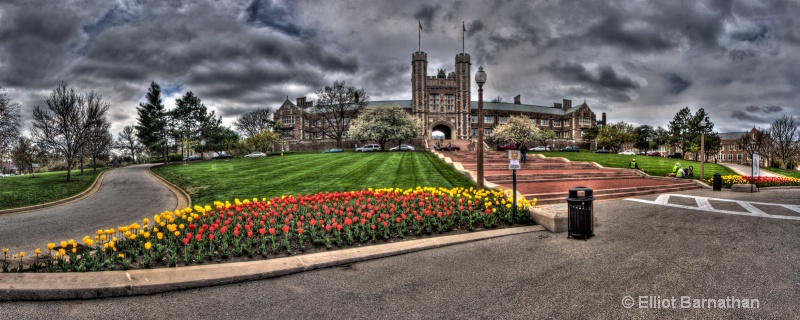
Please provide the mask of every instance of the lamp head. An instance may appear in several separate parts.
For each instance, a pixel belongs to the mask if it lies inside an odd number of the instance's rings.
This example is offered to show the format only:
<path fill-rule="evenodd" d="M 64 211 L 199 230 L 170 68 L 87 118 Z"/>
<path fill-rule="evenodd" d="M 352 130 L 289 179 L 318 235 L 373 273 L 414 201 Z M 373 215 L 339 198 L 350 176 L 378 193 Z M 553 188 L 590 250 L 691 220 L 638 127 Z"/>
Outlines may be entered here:
<path fill-rule="evenodd" d="M 480 88 L 486 82 L 487 76 L 485 71 L 484 71 L 482 66 L 480 66 L 478 71 L 476 72 L 475 76 L 475 80 L 476 82 L 479 86 Z"/>

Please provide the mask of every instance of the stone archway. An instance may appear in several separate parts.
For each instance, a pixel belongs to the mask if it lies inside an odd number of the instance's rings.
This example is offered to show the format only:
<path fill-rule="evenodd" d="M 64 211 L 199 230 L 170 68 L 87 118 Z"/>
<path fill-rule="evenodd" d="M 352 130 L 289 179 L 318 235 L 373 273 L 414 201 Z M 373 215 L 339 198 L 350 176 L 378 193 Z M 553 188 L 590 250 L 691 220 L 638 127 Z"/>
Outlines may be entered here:
<path fill-rule="evenodd" d="M 439 131 L 445 134 L 445 140 L 451 140 L 452 138 L 452 128 L 446 124 L 437 124 L 431 128 L 431 133 L 434 131 Z"/>

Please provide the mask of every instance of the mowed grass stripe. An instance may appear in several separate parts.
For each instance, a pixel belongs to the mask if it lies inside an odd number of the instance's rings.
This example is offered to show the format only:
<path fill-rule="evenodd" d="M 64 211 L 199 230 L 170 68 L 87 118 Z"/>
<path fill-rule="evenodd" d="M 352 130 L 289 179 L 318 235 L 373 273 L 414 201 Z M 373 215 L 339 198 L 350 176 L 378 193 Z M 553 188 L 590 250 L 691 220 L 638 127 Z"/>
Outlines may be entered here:
<path fill-rule="evenodd" d="M 469 187 L 474 185 L 471 181 L 428 152 L 387 152 L 361 153 L 347 152 L 337 154 L 299 153 L 255 159 L 238 158 L 227 161 L 214 160 L 191 163 L 187 165 L 178 164 L 152 168 L 155 173 L 174 183 L 188 192 L 195 204 L 211 204 L 216 200 L 226 200 L 269 197 L 291 194 L 305 194 L 309 193 L 359 190 L 363 189 L 393 187 L 406 189 L 418 186 L 451 187 Z"/>

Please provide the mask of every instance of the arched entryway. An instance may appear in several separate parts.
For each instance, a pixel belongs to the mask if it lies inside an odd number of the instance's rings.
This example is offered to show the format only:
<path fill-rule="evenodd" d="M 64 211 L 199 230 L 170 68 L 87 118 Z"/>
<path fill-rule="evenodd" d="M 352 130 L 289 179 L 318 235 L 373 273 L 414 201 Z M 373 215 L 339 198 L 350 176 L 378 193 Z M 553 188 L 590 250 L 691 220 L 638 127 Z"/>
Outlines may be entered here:
<path fill-rule="evenodd" d="M 449 140 L 452 139 L 452 131 L 451 127 L 445 124 L 440 124 L 433 126 L 431 132 L 436 131 L 442 132 L 444 135 L 445 140 Z"/>

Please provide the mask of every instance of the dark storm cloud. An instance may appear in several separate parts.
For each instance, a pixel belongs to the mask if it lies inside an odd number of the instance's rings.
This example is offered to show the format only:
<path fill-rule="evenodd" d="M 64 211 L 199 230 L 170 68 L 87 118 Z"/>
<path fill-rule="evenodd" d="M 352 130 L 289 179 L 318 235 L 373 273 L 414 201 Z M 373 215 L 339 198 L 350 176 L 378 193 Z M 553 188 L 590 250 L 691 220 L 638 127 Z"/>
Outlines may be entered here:
<path fill-rule="evenodd" d="M 728 55 L 729 55 L 730 60 L 734 62 L 741 62 L 750 59 L 757 57 L 755 53 L 751 51 L 747 51 L 739 49 L 735 49 L 730 51 Z"/>
<path fill-rule="evenodd" d="M 774 113 L 778 113 L 783 111 L 784 109 L 783 108 L 779 106 L 772 105 L 770 106 L 749 106 L 744 109 L 748 112 L 755 113 L 767 113 L 765 114 Z"/>
<path fill-rule="evenodd" d="M 732 38 L 741 41 L 752 42 L 756 42 L 760 40 L 766 39 L 770 34 L 770 28 L 766 25 L 762 24 L 758 24 L 747 30 L 743 30 L 734 32 L 731 35 Z"/>
<path fill-rule="evenodd" d="M 768 123 L 772 121 L 767 117 L 763 117 L 746 112 L 739 110 L 730 112 L 732 113 L 730 115 L 732 119 L 741 120 L 753 123 Z"/>
<path fill-rule="evenodd" d="M 116 111 L 113 111 L 109 113 L 109 117 L 111 122 L 127 122 L 131 117 L 129 114 Z"/>
<path fill-rule="evenodd" d="M 302 35 L 306 32 L 300 28 L 295 22 L 295 15 L 286 8 L 276 5 L 275 1 L 265 0 L 253 0 L 246 9 L 247 18 L 247 22 L 273 28 L 285 34 L 297 37 L 302 36 L 306 37 L 310 35 Z M 291 5 L 291 1 L 287 3 Z"/>
<path fill-rule="evenodd" d="M 466 32 L 466 36 L 472 37 L 473 36 L 477 33 L 485 29 L 485 27 L 483 23 L 479 20 L 474 20 L 465 26 L 467 30 Z"/>
<path fill-rule="evenodd" d="M 671 95 L 678 95 L 692 85 L 691 81 L 684 78 L 677 74 L 668 74 L 666 76 L 668 85 L 667 90 Z"/>
<path fill-rule="evenodd" d="M 630 50 L 646 52 L 670 49 L 677 45 L 677 39 L 673 39 L 670 35 L 655 27 L 649 24 L 644 24 L 639 28 L 624 28 L 623 23 L 629 22 L 631 18 L 612 14 L 590 28 L 586 35 L 586 40 L 590 41 L 595 44 L 609 45 L 622 47 Z"/>
<path fill-rule="evenodd" d="M 423 31 L 430 30 L 432 29 L 431 25 L 434 17 L 437 12 L 441 9 L 441 5 L 433 5 L 426 3 L 420 5 L 414 13 L 413 16 L 416 19 L 421 20 L 423 27 Z"/>
<path fill-rule="evenodd" d="M 1 7 L 3 12 L 0 22 L 0 85 L 41 89 L 58 84 L 57 74 L 63 70 L 65 62 L 73 61 L 74 57 L 73 53 L 80 40 L 81 33 L 78 29 L 82 23 L 80 14 L 66 4 L 57 3 L 37 7 L 35 11 L 25 7 L 5 6 Z"/>
<path fill-rule="evenodd" d="M 610 65 L 601 65 L 597 68 L 596 73 L 589 70 L 579 63 L 573 62 L 556 60 L 541 68 L 542 71 L 545 71 L 561 79 L 614 90 L 623 90 L 639 89 L 639 84 L 630 78 L 619 74 Z"/>

